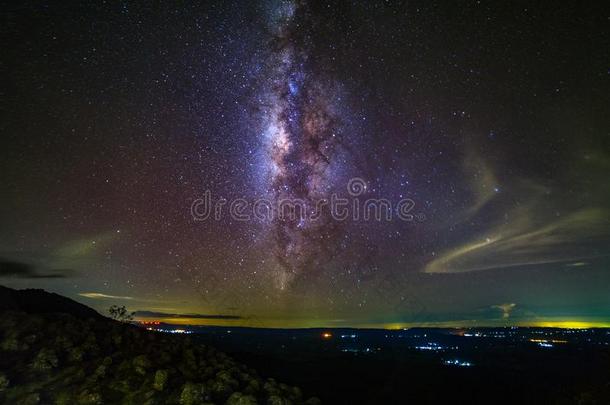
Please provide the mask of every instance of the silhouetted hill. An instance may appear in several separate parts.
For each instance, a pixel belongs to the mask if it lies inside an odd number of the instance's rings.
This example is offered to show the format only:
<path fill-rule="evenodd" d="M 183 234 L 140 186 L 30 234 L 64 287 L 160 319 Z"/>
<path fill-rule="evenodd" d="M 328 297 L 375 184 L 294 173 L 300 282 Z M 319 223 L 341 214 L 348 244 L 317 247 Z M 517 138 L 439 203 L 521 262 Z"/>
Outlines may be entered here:
<path fill-rule="evenodd" d="M 40 289 L 31 289 L 17 290 L 2 286 L 0 286 L 0 311 L 10 310 L 24 312 L 30 314 L 57 313 L 62 313 L 69 314 L 77 318 L 85 319 L 90 318 L 104 318 L 99 313 L 91 308 L 86 306 L 66 297 Z"/>
<path fill-rule="evenodd" d="M 315 405 L 320 403 L 315 397 L 305 401 L 299 388 L 280 383 L 271 378 L 263 379 L 257 372 L 210 346 L 199 343 L 187 336 L 171 335 L 112 320 L 101 315 L 89 308 L 64 297 L 39 290 L 15 290 L 0 286 L 0 404 L 170 404 L 193 405 L 202 404 L 253 405 Z"/>

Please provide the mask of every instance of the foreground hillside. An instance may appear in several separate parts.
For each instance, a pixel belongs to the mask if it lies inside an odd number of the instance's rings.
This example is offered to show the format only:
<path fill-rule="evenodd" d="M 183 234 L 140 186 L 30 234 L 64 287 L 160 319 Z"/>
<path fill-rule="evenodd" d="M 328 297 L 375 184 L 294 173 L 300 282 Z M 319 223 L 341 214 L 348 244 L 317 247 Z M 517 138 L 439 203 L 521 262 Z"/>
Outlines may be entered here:
<path fill-rule="evenodd" d="M 76 314 L 60 313 L 36 313 L 30 308 L 26 313 L 13 305 L 9 310 L 4 304 L 0 309 L 0 403 L 25 404 L 235 404 L 243 405 L 252 404 L 318 404 L 318 400 L 314 398 L 304 401 L 300 389 L 279 383 L 272 379 L 264 380 L 254 371 L 209 346 L 195 343 L 189 337 L 161 334 L 101 317 L 85 317 L 80 311 Z"/>

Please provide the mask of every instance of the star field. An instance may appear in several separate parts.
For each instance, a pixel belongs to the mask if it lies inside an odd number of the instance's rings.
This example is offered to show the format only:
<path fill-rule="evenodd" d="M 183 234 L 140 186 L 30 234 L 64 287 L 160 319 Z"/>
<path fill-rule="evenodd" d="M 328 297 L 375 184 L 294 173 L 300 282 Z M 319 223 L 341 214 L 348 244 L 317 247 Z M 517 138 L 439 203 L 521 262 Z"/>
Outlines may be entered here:
<path fill-rule="evenodd" d="M 190 2 L 149 6 L 130 1 L 88 4 L 32 2 L 6 7 L 2 34 L 5 45 L 1 65 L 8 80 L 3 91 L 0 151 L 0 258 L 28 264 L 49 278 L 1 274 L 0 283 L 16 287 L 39 287 L 65 294 L 101 310 L 117 302 L 137 311 L 239 315 L 239 324 L 282 326 L 395 326 L 417 324 L 531 324 L 568 321 L 609 322 L 610 191 L 607 179 L 610 167 L 608 106 L 610 71 L 607 6 L 589 4 L 541 5 L 476 1 L 457 4 L 429 2 L 309 2 L 297 1 Z M 349 198 L 347 184 L 355 177 L 367 182 L 362 198 L 413 201 L 413 221 L 334 220 L 327 206 L 318 221 L 297 218 L 238 221 L 228 215 L 195 222 L 190 206 L 208 190 L 213 200 L 264 199 L 274 204 L 290 198 L 303 201 L 308 211 L 334 194 Z"/>

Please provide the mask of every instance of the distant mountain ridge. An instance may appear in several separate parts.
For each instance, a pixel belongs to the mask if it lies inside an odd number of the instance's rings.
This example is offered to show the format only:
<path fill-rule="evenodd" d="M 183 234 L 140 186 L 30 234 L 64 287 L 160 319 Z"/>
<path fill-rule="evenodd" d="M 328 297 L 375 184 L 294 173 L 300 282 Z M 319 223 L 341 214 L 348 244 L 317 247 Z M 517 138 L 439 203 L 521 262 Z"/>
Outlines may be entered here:
<path fill-rule="evenodd" d="M 8 310 L 19 311 L 31 314 L 56 313 L 66 313 L 81 319 L 93 318 L 97 319 L 104 318 L 101 314 L 89 307 L 73 300 L 55 293 L 51 293 L 41 289 L 28 289 L 18 290 L 10 288 L 4 286 L 0 286 L 0 311 L 4 311 Z"/>

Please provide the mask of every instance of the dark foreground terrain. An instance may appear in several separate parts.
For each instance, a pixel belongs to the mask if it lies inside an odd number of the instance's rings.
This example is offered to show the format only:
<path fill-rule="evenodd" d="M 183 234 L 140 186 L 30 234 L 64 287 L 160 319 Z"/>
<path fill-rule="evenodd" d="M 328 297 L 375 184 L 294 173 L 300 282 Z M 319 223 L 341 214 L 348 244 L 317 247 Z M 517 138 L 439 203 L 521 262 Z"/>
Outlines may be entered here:
<path fill-rule="evenodd" d="M 18 291 L 0 287 L 0 404 L 263 404 L 267 405 L 330 404 L 498 404 L 610 405 L 610 329 L 501 328 L 377 330 L 338 329 L 278 329 L 175 326 L 155 323 L 138 326 L 114 321 L 75 301 L 39 290 Z M 314 393 L 320 398 L 305 399 L 304 393 Z M 276 376 L 288 385 L 261 376 Z"/>
<path fill-rule="evenodd" d="M 283 330 L 203 327 L 191 329 L 194 336 L 269 375 L 281 375 L 284 380 L 316 393 L 324 403 L 343 404 L 530 404 L 610 404 L 610 329 L 512 328 L 373 330 L 336 329 Z"/>
<path fill-rule="evenodd" d="M 187 336 L 179 336 L 152 331 L 139 327 L 114 321 L 101 316 L 89 308 L 63 297 L 38 290 L 17 291 L 0 287 L 0 404 L 206 404 L 210 403 L 238 405 L 261 404 L 318 404 L 318 399 L 304 400 L 300 389 L 261 377 L 256 372 L 209 346 L 196 341 Z"/>

